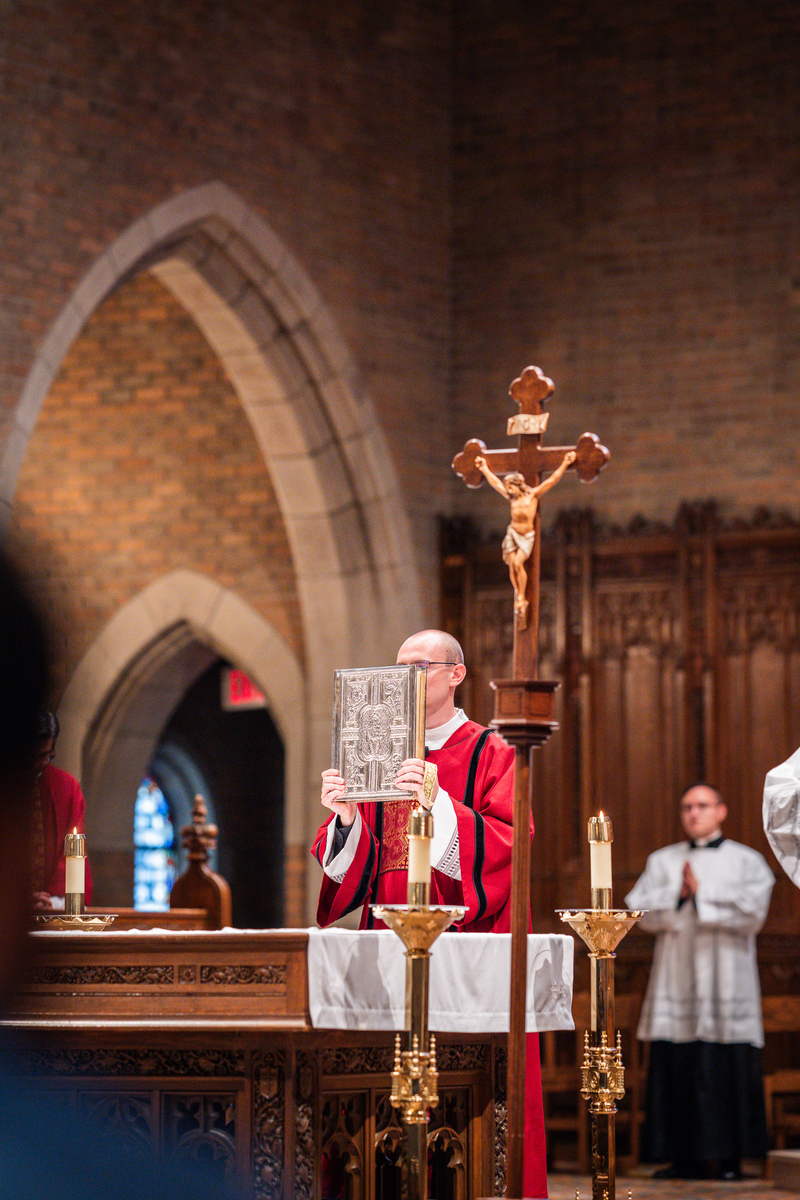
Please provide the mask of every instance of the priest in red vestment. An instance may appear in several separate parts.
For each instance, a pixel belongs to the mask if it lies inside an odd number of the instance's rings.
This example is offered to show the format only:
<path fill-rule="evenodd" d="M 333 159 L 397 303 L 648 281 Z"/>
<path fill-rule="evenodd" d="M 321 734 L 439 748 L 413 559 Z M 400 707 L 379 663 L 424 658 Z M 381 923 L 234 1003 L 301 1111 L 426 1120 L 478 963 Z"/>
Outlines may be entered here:
<path fill-rule="evenodd" d="M 39 911 L 63 909 L 66 879 L 66 865 L 64 853 L 64 840 L 66 835 L 74 831 L 85 832 L 85 800 L 78 781 L 69 773 L 52 765 L 59 725 L 55 713 L 43 712 L 40 717 L 36 788 L 34 803 L 32 866 L 35 909 Z M 85 876 L 85 903 L 91 903 L 92 880 L 89 862 L 87 857 Z"/>
<path fill-rule="evenodd" d="M 360 928 L 385 928 L 372 915 L 370 904 L 406 904 L 408 860 L 407 828 L 409 812 L 419 803 L 433 809 L 431 904 L 464 906 L 468 912 L 455 928 L 468 932 L 510 932 L 510 893 L 513 832 L 514 752 L 497 734 L 473 722 L 455 705 L 454 692 L 466 675 L 462 649 L 456 639 L 440 630 L 424 630 L 405 640 L 396 657 L 399 664 L 420 664 L 426 666 L 426 761 L 437 766 L 437 781 L 428 803 L 423 796 L 424 760 L 412 758 L 402 762 L 395 785 L 412 793 L 407 802 L 353 804 L 341 799 L 346 790 L 346 782 L 334 769 L 323 771 L 321 801 L 332 814 L 319 830 L 312 850 L 324 872 L 317 913 L 318 924 L 323 927 L 361 907 Z M 546 1197 L 547 1187 L 538 1034 L 529 1034 L 526 1055 L 526 1143 L 524 1182 L 525 1196 Z"/>

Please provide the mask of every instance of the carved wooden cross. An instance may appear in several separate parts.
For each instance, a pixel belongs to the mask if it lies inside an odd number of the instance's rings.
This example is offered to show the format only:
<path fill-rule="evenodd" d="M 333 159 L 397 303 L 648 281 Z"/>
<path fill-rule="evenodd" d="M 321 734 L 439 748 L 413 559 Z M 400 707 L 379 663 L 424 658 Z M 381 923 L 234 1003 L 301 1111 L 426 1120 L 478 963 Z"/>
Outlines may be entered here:
<path fill-rule="evenodd" d="M 527 579 L 525 595 L 516 597 L 524 605 L 515 619 L 513 679 L 491 681 L 495 692 L 495 717 L 491 724 L 515 749 L 513 819 L 514 836 L 510 893 L 511 962 L 507 1092 L 507 1196 L 523 1196 L 523 1165 L 525 1153 L 525 1018 L 527 935 L 530 918 L 530 881 L 531 747 L 542 744 L 557 726 L 554 717 L 554 697 L 557 681 L 537 680 L 538 609 L 540 553 L 540 517 L 537 497 L 526 497 L 509 482 L 501 485 L 517 519 L 516 531 L 529 530 L 535 500 L 537 504 L 532 530 L 534 539 L 526 567 Z M 518 448 L 488 450 L 482 440 L 471 439 L 453 461 L 453 468 L 469 487 L 478 488 L 485 479 L 475 460 L 483 456 L 490 471 L 498 477 L 519 471 L 529 489 L 540 486 L 542 473 L 556 471 L 571 447 L 542 447 L 541 440 L 549 417 L 543 406 L 555 387 L 536 367 L 530 366 L 511 384 L 510 393 L 519 406 L 519 413 L 508 421 L 508 433 L 519 437 Z M 594 434 L 584 433 L 574 447 L 576 457 L 571 466 L 585 482 L 594 479 L 610 459 L 609 453 Z M 516 574 L 513 587 L 522 589 L 522 577 Z"/>
<path fill-rule="evenodd" d="M 471 489 L 480 487 L 485 480 L 475 461 L 481 455 L 492 473 L 500 476 L 513 472 L 521 472 L 529 487 L 539 486 L 542 474 L 556 470 L 571 447 L 543 447 L 540 442 L 550 415 L 543 407 L 554 390 L 554 383 L 535 366 L 529 366 L 512 382 L 509 391 L 521 411 L 508 420 L 507 433 L 519 437 L 517 448 L 489 449 L 480 439 L 470 439 L 452 462 L 453 469 Z M 537 659 L 540 550 L 540 517 L 537 511 L 533 549 L 528 564 L 527 601 L 527 621 L 515 620 L 514 639 L 514 679 L 535 678 Z M 585 483 L 593 480 L 609 461 L 610 453 L 593 433 L 583 433 L 574 447 L 577 458 L 571 467 Z"/>

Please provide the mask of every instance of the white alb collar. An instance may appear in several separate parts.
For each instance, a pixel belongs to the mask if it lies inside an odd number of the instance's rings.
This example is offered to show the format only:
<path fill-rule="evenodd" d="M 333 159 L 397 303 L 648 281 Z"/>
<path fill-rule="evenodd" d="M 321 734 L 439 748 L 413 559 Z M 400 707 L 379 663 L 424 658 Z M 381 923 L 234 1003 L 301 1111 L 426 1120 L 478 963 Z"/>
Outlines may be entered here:
<path fill-rule="evenodd" d="M 719 839 L 722 833 L 721 829 L 717 829 L 717 831 L 703 838 L 698 838 L 694 839 L 694 845 L 699 848 L 706 848 L 710 843 Z"/>
<path fill-rule="evenodd" d="M 441 749 L 456 730 L 468 720 L 463 710 L 459 707 L 453 717 L 444 724 L 432 729 L 425 729 L 425 744 L 427 749 L 431 751 Z"/>

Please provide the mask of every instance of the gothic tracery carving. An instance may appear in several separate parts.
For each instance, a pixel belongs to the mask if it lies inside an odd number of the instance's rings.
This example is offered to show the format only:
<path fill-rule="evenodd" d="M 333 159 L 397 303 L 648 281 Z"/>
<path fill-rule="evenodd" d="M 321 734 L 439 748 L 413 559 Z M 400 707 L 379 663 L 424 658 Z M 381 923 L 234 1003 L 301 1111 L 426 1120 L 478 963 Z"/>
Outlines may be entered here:
<path fill-rule="evenodd" d="M 253 1127 L 254 1179 L 254 1193 L 257 1200 L 272 1200 L 282 1194 L 283 1184 L 285 1055 L 275 1052 L 265 1052 L 257 1055 L 254 1065 L 254 1104 Z"/>
<path fill-rule="evenodd" d="M 115 1050 L 99 1048 L 54 1051 L 29 1049 L 18 1051 L 4 1050 L 4 1064 L 6 1069 L 17 1074 L 68 1076 L 194 1076 L 228 1076 L 241 1075 L 244 1070 L 245 1059 L 243 1051 L 224 1051 L 211 1049 L 200 1051 L 178 1050 L 123 1049 Z"/>

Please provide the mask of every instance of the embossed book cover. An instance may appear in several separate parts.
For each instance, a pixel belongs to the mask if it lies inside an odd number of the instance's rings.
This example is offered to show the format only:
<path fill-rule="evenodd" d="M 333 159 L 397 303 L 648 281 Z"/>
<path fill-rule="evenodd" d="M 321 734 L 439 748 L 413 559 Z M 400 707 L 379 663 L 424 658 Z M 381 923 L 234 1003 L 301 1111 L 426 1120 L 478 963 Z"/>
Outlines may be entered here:
<path fill-rule="evenodd" d="M 426 678 L 424 668 L 414 665 L 395 665 L 379 668 L 337 670 L 334 675 L 334 696 L 332 764 L 346 780 L 348 789 L 344 798 L 353 802 L 407 800 L 410 793 L 395 789 L 393 785 L 400 765 L 408 757 L 424 757 L 425 695 Z"/>

